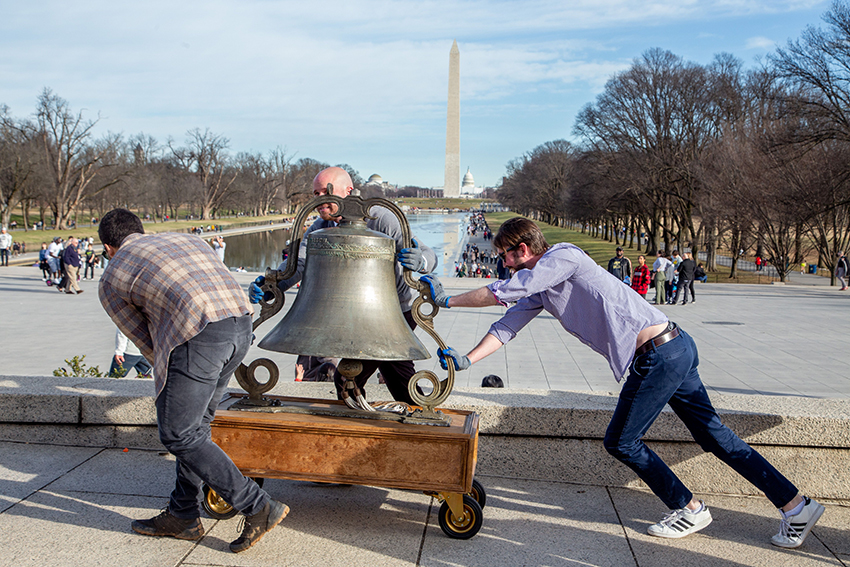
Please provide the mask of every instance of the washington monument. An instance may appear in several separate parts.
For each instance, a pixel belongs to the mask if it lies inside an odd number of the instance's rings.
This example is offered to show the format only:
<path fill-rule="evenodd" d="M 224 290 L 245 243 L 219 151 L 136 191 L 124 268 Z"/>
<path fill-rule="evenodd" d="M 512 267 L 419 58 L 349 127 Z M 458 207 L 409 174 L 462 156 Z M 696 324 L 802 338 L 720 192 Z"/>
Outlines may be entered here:
<path fill-rule="evenodd" d="M 450 51 L 449 68 L 447 119 L 445 169 L 444 197 L 460 197 L 460 126 L 459 122 L 460 112 L 459 90 L 460 60 L 459 49 L 455 40 Z"/>

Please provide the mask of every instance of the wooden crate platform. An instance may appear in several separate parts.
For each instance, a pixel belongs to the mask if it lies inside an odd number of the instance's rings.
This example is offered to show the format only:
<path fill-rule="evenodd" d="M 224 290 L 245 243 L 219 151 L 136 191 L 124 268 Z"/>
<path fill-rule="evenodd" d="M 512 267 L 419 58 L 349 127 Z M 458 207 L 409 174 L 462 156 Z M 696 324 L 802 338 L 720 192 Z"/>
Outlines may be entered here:
<path fill-rule="evenodd" d="M 292 413 L 268 413 L 228 410 L 228 406 L 242 397 L 232 394 L 224 398 L 212 423 L 212 439 L 223 449 L 246 476 L 369 485 L 393 488 L 441 492 L 468 493 L 471 489 L 477 459 L 478 417 L 473 411 L 440 410 L 451 418 L 451 426 L 445 427 L 346 417 Z M 327 409 L 336 406 L 345 407 L 344 403 L 334 400 L 270 396 L 283 404 Z"/>

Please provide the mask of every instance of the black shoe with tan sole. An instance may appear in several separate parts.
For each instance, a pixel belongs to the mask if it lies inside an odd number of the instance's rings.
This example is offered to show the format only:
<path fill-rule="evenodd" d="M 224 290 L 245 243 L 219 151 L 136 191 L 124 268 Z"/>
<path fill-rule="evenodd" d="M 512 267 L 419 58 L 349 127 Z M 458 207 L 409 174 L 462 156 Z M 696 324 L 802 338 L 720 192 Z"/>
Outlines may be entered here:
<path fill-rule="evenodd" d="M 285 518 L 289 511 L 289 507 L 281 503 L 271 499 L 260 512 L 250 516 L 243 516 L 244 527 L 239 538 L 230 543 L 230 548 L 234 553 L 238 553 L 247 550 L 260 540 L 264 535 L 277 525 Z"/>
<path fill-rule="evenodd" d="M 174 516 L 165 508 L 159 515 L 147 520 L 134 520 L 131 525 L 132 529 L 136 532 L 143 535 L 152 536 L 172 537 L 183 540 L 195 540 L 199 539 L 204 535 L 205 531 L 199 518 L 187 519 L 181 519 Z"/>

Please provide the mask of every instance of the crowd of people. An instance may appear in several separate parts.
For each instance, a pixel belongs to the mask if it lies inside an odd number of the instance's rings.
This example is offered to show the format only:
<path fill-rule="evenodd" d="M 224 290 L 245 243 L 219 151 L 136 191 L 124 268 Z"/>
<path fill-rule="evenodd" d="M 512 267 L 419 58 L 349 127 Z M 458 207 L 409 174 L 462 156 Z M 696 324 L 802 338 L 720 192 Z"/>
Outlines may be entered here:
<path fill-rule="evenodd" d="M 92 237 L 78 239 L 70 235 L 67 240 L 56 236 L 50 243 L 42 242 L 39 254 L 38 266 L 42 272 L 42 280 L 59 291 L 69 294 L 78 294 L 83 293 L 78 282 L 82 280 L 95 280 L 95 267 L 105 268 L 108 260 L 105 254 L 97 254 L 94 250 L 94 241 Z"/>
<path fill-rule="evenodd" d="M 474 243 L 467 243 L 460 257 L 455 263 L 455 277 L 491 278 L 506 279 L 509 275 L 509 271 L 500 261 L 497 254 L 492 248 L 488 251 L 480 250 L 478 245 Z M 467 229 L 467 234 L 472 237 L 476 236 L 480 233 L 485 242 L 492 240 L 493 234 L 487 223 L 484 214 L 479 212 L 471 215 Z"/>
<path fill-rule="evenodd" d="M 646 256 L 638 255 L 638 265 L 633 267 L 631 261 L 624 254 L 623 247 L 617 246 L 614 257 L 608 261 L 607 271 L 632 289 L 645 299 L 650 288 L 654 287 L 656 291 L 655 304 L 677 305 L 681 296 L 681 305 L 695 302 L 694 281 L 706 281 L 707 277 L 702 264 L 696 264 L 690 252 L 685 252 L 680 255 L 678 250 L 673 250 L 669 256 L 662 250 L 657 251 L 657 257 L 651 268 L 646 264 Z"/>
<path fill-rule="evenodd" d="M 205 232 L 221 232 L 224 228 L 220 225 L 209 224 L 206 227 L 202 226 L 193 226 L 186 230 L 191 234 L 201 235 Z"/>

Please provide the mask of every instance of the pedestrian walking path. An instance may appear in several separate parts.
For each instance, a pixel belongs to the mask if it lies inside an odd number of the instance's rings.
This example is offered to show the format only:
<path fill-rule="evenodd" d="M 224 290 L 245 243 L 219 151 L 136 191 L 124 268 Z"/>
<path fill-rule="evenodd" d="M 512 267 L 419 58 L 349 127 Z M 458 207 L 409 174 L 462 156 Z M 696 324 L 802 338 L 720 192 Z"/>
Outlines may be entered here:
<path fill-rule="evenodd" d="M 831 286 L 696 284 L 696 302 L 685 306 L 661 306 L 661 310 L 694 337 L 700 353 L 700 374 L 710 391 L 724 393 L 845 398 L 850 397 L 846 336 L 850 333 L 850 295 Z M 42 283 L 39 269 L 27 265 L 0 269 L 0 311 L 3 315 L 3 350 L 0 375 L 48 376 L 73 356 L 86 355 L 86 364 L 108 369 L 114 348 L 114 327 L 99 304 L 96 281 L 82 281 L 81 288 L 89 293 L 71 296 L 59 293 Z M 458 387 L 478 387 L 484 375 L 500 375 L 508 388 L 611 392 L 619 388 L 605 360 L 567 332 L 545 312 L 534 319 L 518 337 L 501 350 L 457 376 Z M 435 318 L 435 328 L 448 344 L 466 353 L 504 312 L 502 306 L 483 309 L 442 309 Z M 279 365 L 283 381 L 293 377 L 295 356 L 260 350 L 255 342 L 246 359 L 269 358 Z M 444 284 L 450 295 L 485 285 L 489 280 L 472 278 L 444 278 Z M 287 291 L 284 311 L 255 330 L 260 339 L 274 327 L 293 302 L 297 289 Z M 245 288 L 259 274 L 239 273 L 234 275 Z M 419 369 L 438 369 L 436 357 L 416 363 Z M 434 342 L 420 329 L 419 335 L 429 348 Z"/>

